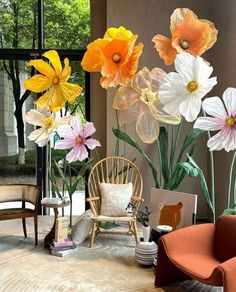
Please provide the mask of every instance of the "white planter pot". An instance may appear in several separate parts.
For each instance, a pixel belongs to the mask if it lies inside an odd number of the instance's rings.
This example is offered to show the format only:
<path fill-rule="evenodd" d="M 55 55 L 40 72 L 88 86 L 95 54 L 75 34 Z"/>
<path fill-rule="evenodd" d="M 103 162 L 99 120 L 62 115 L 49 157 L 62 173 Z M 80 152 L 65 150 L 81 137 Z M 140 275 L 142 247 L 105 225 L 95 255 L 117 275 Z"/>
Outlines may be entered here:
<path fill-rule="evenodd" d="M 142 230 L 143 234 L 144 242 L 148 242 L 150 237 L 150 226 L 142 226 Z"/>

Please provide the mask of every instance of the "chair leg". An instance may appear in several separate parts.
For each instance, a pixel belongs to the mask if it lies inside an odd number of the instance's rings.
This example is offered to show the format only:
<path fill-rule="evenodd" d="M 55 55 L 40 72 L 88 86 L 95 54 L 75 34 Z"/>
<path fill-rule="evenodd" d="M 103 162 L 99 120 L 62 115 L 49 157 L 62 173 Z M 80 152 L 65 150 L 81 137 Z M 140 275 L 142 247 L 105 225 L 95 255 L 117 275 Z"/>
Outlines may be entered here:
<path fill-rule="evenodd" d="M 138 234 L 136 221 L 133 221 L 133 227 L 135 239 L 136 243 L 138 243 Z"/>
<path fill-rule="evenodd" d="M 37 215 L 35 216 L 34 217 L 34 224 L 35 238 L 35 246 L 39 245 L 38 244 L 38 219 Z"/>
<path fill-rule="evenodd" d="M 26 218 L 22 218 L 22 222 L 24 235 L 25 239 L 27 236 L 26 223 Z"/>
<path fill-rule="evenodd" d="M 129 227 L 128 234 L 130 235 L 134 234 L 134 232 L 132 226 L 132 222 L 128 222 L 128 229 Z"/>
<path fill-rule="evenodd" d="M 97 222 L 95 221 L 93 221 L 92 230 L 91 234 L 91 238 L 89 246 L 90 247 L 94 246 L 93 245 L 94 240 L 96 232 L 97 226 Z"/>

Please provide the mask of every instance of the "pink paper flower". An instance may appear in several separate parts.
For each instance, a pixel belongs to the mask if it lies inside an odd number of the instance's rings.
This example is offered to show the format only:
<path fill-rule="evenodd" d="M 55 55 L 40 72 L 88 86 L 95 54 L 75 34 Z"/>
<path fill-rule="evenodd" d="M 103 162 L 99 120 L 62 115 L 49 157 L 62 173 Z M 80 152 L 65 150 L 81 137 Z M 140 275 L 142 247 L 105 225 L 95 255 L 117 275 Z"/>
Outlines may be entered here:
<path fill-rule="evenodd" d="M 203 130 L 207 130 L 214 131 L 221 130 L 218 133 L 209 139 L 207 145 L 210 149 L 210 151 L 225 149 L 228 153 L 231 149 L 232 150 L 236 149 L 236 88 L 228 88 L 223 92 L 223 97 L 224 105 L 219 97 L 214 97 L 208 98 L 203 101 L 203 110 L 212 117 L 199 117 L 194 124 L 194 128 L 198 128 Z"/>
<path fill-rule="evenodd" d="M 73 116 L 70 121 L 70 126 L 66 126 L 59 129 L 58 133 L 61 138 L 64 138 L 55 143 L 55 149 L 71 149 L 71 151 L 67 154 L 66 159 L 70 163 L 78 160 L 82 161 L 88 157 L 88 152 L 86 148 L 93 149 L 98 146 L 101 146 L 100 142 L 97 140 L 89 138 L 90 136 L 94 134 L 96 130 L 92 122 L 86 122 L 84 126 L 83 126 L 79 117 L 77 116 Z"/>

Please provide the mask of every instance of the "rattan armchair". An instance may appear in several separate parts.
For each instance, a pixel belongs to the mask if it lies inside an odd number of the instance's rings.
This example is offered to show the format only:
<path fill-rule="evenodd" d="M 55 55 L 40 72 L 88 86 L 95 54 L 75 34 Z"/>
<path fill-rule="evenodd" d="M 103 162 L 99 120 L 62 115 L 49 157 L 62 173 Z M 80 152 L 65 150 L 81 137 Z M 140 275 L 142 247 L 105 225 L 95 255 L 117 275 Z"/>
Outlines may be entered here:
<path fill-rule="evenodd" d="M 25 218 L 32 217 L 34 218 L 35 241 L 35 245 L 39 244 L 38 243 L 38 227 L 37 218 L 38 206 L 40 194 L 40 189 L 37 185 L 21 184 L 7 184 L 5 185 L 0 185 L 0 203 L 15 202 L 21 202 L 21 207 L 13 208 L 4 208 L 0 209 L 0 221 L 4 220 L 17 219 L 22 219 L 23 228 L 24 236 L 27 237 L 26 222 Z M 30 203 L 32 207 L 26 205 L 26 203 Z"/>
<path fill-rule="evenodd" d="M 90 247 L 92 247 L 94 241 L 95 235 L 102 231 L 99 228 L 101 222 L 122 222 L 128 224 L 128 230 L 127 234 L 134 235 L 137 243 L 138 239 L 136 220 L 136 215 L 140 205 L 140 203 L 144 200 L 140 197 L 142 196 L 143 182 L 142 177 L 139 170 L 135 164 L 127 159 L 122 157 L 108 157 L 96 163 L 92 169 L 88 179 L 88 188 L 89 198 L 86 200 L 90 203 L 90 207 L 93 214 L 92 220 L 93 220 L 92 230 L 91 234 Z M 101 198 L 100 183 L 123 184 L 132 183 L 132 191 L 131 202 L 134 207 L 132 214 L 126 216 L 118 217 L 108 216 L 104 216 L 100 214 L 101 206 Z"/>

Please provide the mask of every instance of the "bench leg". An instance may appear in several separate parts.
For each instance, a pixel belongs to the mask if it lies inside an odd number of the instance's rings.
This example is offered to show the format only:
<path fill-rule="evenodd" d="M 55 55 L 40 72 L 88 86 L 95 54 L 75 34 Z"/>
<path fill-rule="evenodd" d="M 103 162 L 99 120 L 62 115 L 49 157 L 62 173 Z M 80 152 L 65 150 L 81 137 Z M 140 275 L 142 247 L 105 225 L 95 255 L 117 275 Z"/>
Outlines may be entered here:
<path fill-rule="evenodd" d="M 26 218 L 22 218 L 23 230 L 25 238 L 27 237 L 26 223 Z"/>
<path fill-rule="evenodd" d="M 35 246 L 39 245 L 38 244 L 38 219 L 37 215 L 35 216 L 34 217 L 34 224 L 35 238 Z"/>

